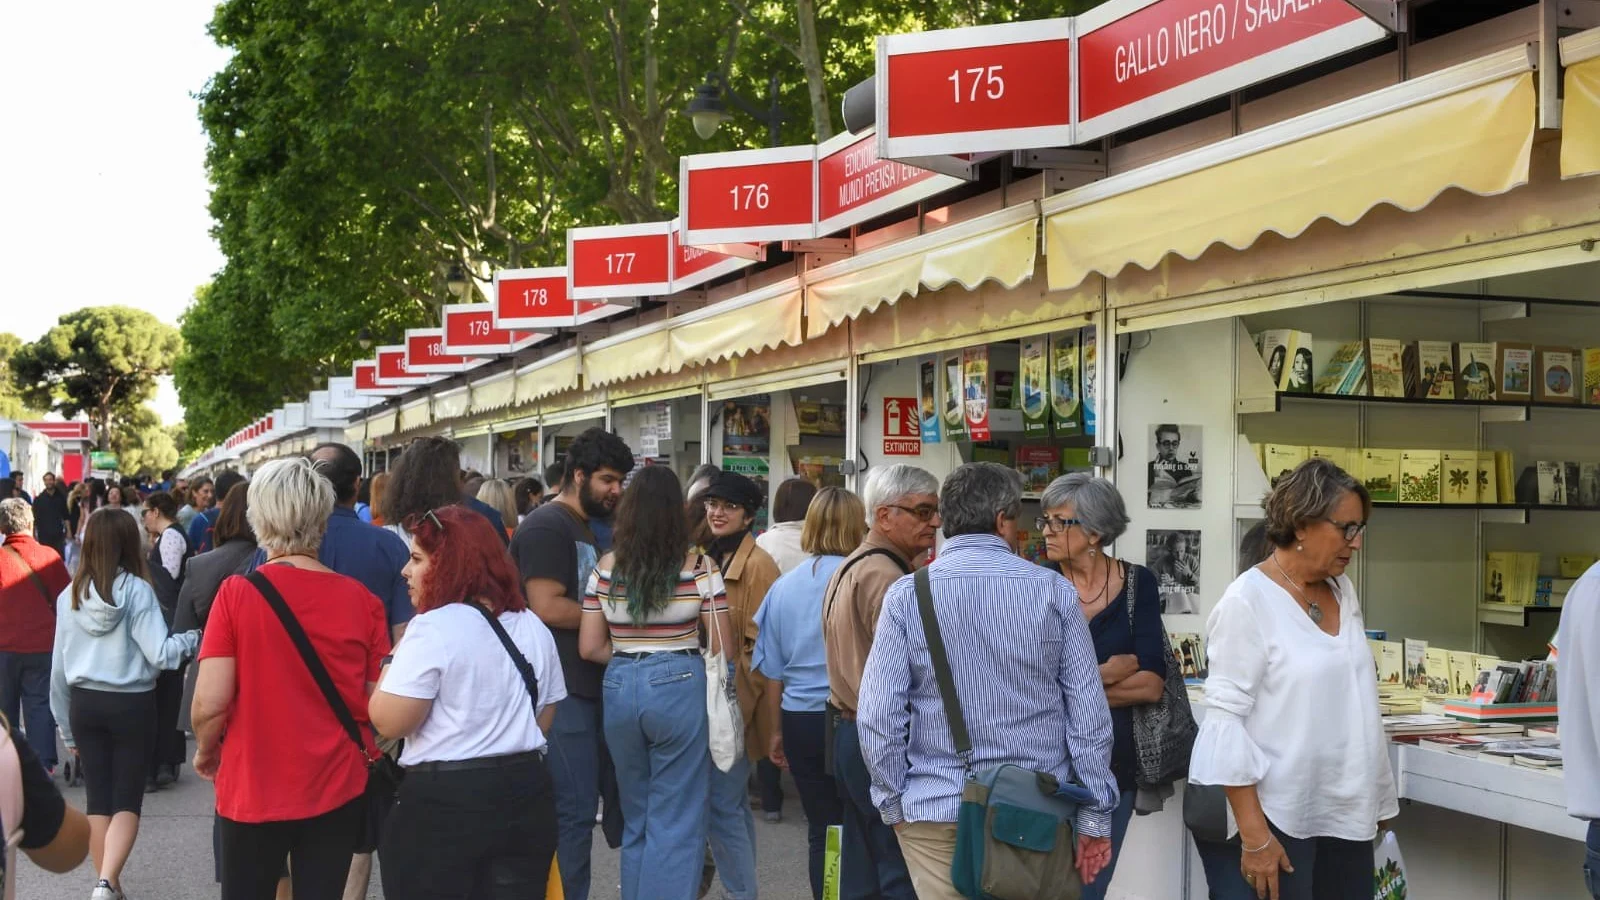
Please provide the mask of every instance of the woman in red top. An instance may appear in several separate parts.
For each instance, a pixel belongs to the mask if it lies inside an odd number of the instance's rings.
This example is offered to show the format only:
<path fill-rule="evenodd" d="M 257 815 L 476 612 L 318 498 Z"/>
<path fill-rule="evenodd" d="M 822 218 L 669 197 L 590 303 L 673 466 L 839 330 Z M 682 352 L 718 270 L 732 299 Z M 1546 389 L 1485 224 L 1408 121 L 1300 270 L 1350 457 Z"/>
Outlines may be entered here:
<path fill-rule="evenodd" d="M 334 573 L 318 561 L 318 549 L 335 502 L 332 486 L 303 458 L 269 462 L 249 484 L 247 517 L 268 560 L 258 571 L 282 597 L 361 729 L 367 747 L 359 751 L 322 694 L 273 607 L 246 578 L 230 577 L 219 589 L 204 631 L 192 716 L 196 739 L 195 772 L 216 784 L 223 900 L 271 900 L 288 856 L 295 900 L 339 900 L 364 828 L 367 759 L 377 755 L 369 736 L 367 702 L 390 646 L 383 604 L 356 580 Z"/>

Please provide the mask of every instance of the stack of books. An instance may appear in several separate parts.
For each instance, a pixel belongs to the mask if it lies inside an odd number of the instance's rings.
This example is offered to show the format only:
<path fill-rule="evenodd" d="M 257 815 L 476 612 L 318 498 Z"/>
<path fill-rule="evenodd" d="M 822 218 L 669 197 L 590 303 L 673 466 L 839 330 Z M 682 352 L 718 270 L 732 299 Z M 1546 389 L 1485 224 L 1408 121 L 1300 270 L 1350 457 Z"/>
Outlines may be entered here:
<path fill-rule="evenodd" d="M 1553 707 L 1557 700 L 1557 682 L 1555 665 L 1547 661 L 1525 661 L 1520 663 L 1502 662 L 1492 670 L 1480 672 L 1469 700 L 1475 704 L 1547 704 Z"/>
<path fill-rule="evenodd" d="M 1270 482 L 1276 483 L 1277 479 L 1309 458 L 1327 459 L 1361 481 L 1375 502 L 1443 504 L 1507 504 L 1534 501 L 1517 499 L 1513 458 L 1509 451 L 1362 448 L 1264 443 L 1251 445 Z M 1596 465 L 1591 479 L 1597 502 L 1600 506 L 1600 465 Z M 1582 483 L 1584 470 L 1573 476 Z"/>

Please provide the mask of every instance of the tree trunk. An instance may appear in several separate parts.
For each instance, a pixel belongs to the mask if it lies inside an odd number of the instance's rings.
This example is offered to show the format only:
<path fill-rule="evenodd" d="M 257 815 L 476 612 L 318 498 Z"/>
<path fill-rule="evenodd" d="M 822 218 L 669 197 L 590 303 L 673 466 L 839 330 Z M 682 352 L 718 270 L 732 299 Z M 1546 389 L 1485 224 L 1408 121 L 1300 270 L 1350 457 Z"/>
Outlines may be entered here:
<path fill-rule="evenodd" d="M 807 82 L 812 113 L 815 142 L 821 143 L 834 135 L 834 131 L 816 25 L 816 0 L 795 0 L 802 62 Z"/>

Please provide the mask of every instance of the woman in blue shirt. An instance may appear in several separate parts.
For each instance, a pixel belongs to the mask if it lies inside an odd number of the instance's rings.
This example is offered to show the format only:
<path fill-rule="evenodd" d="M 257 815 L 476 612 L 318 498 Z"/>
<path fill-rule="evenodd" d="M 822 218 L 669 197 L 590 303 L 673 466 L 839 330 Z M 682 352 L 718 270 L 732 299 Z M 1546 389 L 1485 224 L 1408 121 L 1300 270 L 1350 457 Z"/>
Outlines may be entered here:
<path fill-rule="evenodd" d="M 1120 494 L 1112 482 L 1079 471 L 1055 479 L 1040 497 L 1045 514 L 1036 523 L 1045 536 L 1047 556 L 1073 584 L 1092 636 L 1113 724 L 1112 770 L 1121 796 L 1113 818 L 1112 859 L 1092 882 L 1083 886 L 1082 900 L 1100 900 L 1105 897 L 1132 814 L 1137 791 L 1138 756 L 1133 727 L 1132 707 L 1161 700 L 1166 673 L 1161 603 L 1157 580 L 1148 569 L 1116 559 L 1104 549 L 1124 533 L 1130 520 Z"/>
<path fill-rule="evenodd" d="M 753 653 L 753 666 L 769 679 L 759 715 L 767 717 L 772 740 L 768 755 L 774 764 L 789 769 L 798 789 L 808 824 L 810 881 L 814 900 L 821 900 L 826 826 L 842 823 L 842 811 L 834 778 L 825 771 L 825 705 L 829 690 L 822 630 L 822 607 L 827 586 L 843 560 L 859 546 L 865 535 L 865 507 L 859 498 L 842 488 L 823 488 L 808 505 L 801 534 L 801 548 L 809 556 L 777 580 L 769 590 L 755 617 L 759 635 Z"/>

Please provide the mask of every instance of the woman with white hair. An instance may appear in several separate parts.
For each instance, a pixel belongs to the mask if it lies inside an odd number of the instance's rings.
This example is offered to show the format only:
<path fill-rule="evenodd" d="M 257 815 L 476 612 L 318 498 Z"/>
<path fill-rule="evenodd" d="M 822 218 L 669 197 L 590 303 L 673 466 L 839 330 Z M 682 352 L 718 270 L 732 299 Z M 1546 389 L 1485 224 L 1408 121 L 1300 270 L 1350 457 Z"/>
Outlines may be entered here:
<path fill-rule="evenodd" d="M 1133 708 L 1158 702 L 1163 694 L 1167 664 L 1157 578 L 1146 568 L 1114 558 L 1108 549 L 1125 531 L 1130 521 L 1119 491 L 1110 481 L 1077 471 L 1053 480 L 1040 497 L 1044 514 L 1035 523 L 1045 536 L 1047 556 L 1073 585 L 1092 637 L 1113 726 L 1111 770 L 1119 788 L 1119 801 L 1112 820 L 1112 850 L 1109 863 L 1082 889 L 1085 900 L 1098 900 L 1106 895 L 1139 791 L 1139 748 L 1136 741 Z"/>
<path fill-rule="evenodd" d="M 223 900 L 270 900 L 288 857 L 296 900 L 337 900 L 342 894 L 352 855 L 362 843 L 367 817 L 368 764 L 379 755 L 372 741 L 367 704 L 390 644 L 383 604 L 357 580 L 333 572 L 319 562 L 318 552 L 335 500 L 333 486 L 305 458 L 268 462 L 249 484 L 247 517 L 268 560 L 250 577 L 230 577 L 217 592 L 205 628 L 192 713 L 196 741 L 195 772 L 216 784 Z"/>

